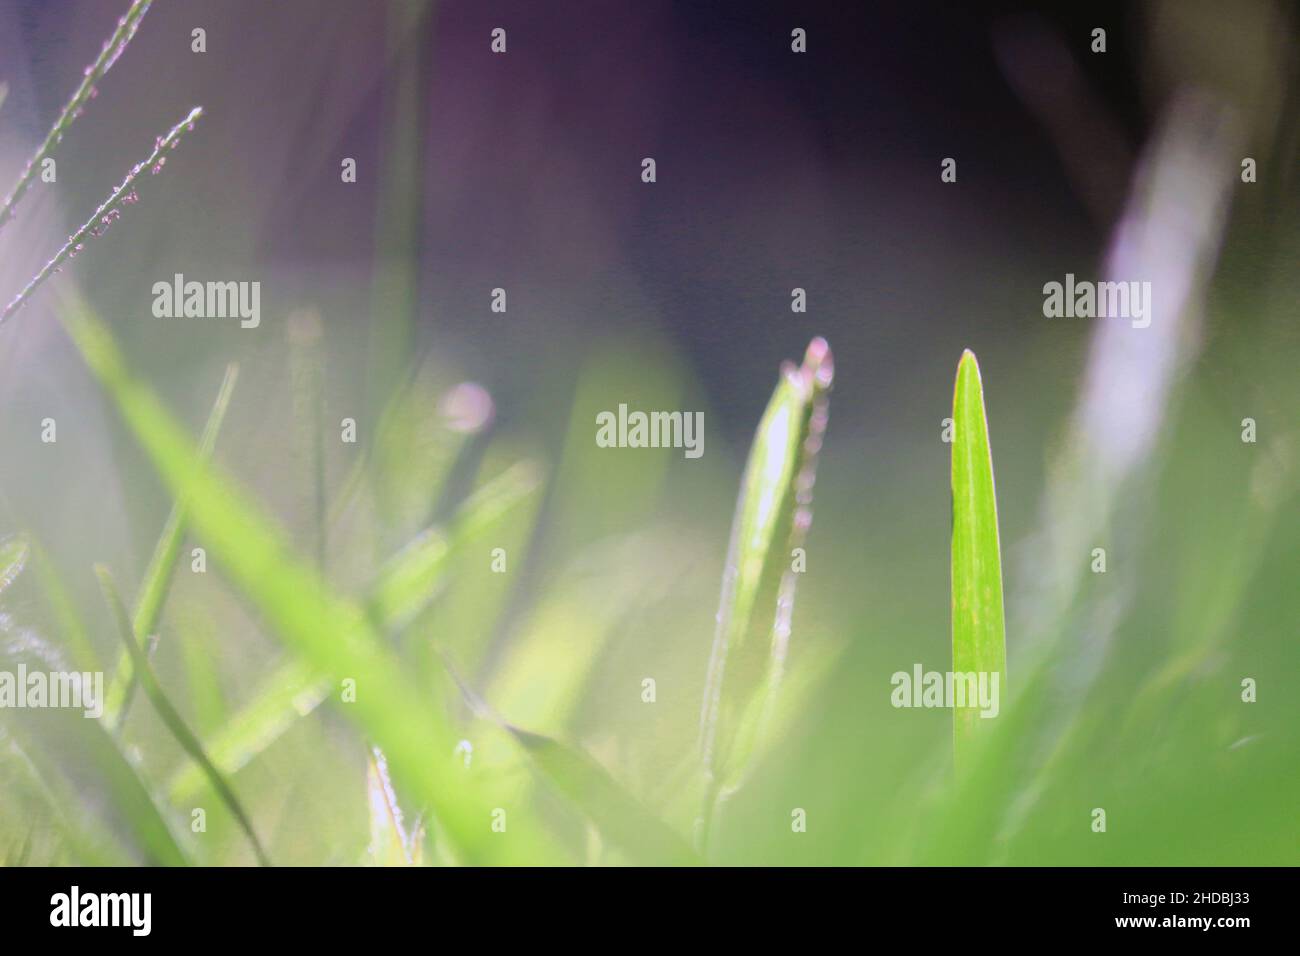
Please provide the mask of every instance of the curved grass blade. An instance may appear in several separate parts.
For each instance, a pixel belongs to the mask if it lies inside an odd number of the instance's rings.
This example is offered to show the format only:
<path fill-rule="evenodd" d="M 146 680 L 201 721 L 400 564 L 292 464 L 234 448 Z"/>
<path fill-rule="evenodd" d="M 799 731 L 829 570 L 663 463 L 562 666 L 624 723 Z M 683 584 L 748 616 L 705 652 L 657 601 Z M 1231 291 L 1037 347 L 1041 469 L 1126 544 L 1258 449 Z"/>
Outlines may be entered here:
<path fill-rule="evenodd" d="M 740 783 L 783 674 L 796 579 L 792 569 L 792 550 L 800 546 L 811 522 L 811 496 L 817 457 L 826 427 L 829 389 L 833 378 L 833 358 L 824 338 L 811 341 L 801 367 L 784 363 L 778 384 L 760 422 L 749 455 L 734 516 L 701 717 L 701 750 L 706 776 L 706 792 L 699 845 L 705 846 L 715 803 Z"/>
<path fill-rule="evenodd" d="M 214 788 L 247 836 L 260 865 L 269 867 L 270 863 L 251 822 L 230 785 L 208 758 L 201 745 L 167 697 L 134 637 L 126 610 L 108 570 L 102 565 L 96 565 L 95 569 L 107 604 L 121 639 L 130 652 L 137 677 L 144 691 L 165 725 L 189 755 L 203 768 Z"/>
<path fill-rule="evenodd" d="M 583 812 L 609 841 L 627 854 L 633 862 L 644 865 L 667 866 L 699 865 L 701 861 L 684 838 L 653 814 L 619 783 L 593 758 L 580 748 L 557 739 L 504 724 L 504 728 L 525 751 L 552 786 Z"/>
<path fill-rule="evenodd" d="M 589 819 L 605 837 L 638 864 L 662 866 L 698 865 L 702 862 L 689 845 L 674 829 L 650 811 L 609 774 L 600 764 L 582 749 L 552 737 L 525 730 L 506 721 L 466 684 L 449 660 L 443 657 L 446 670 L 473 713 L 504 731 L 528 756 L 542 777 Z"/>
<path fill-rule="evenodd" d="M 178 553 L 186 531 L 186 504 L 182 496 L 174 502 L 144 575 L 136 601 L 132 629 L 137 645 L 143 645 L 146 639 L 155 632 L 162 607 L 175 574 Z M 136 685 L 132 654 L 125 648 L 121 653 L 106 698 L 106 716 L 116 732 L 120 733 L 125 723 Z M 231 362 L 227 367 L 200 441 L 200 455 L 205 461 L 211 457 L 238 375 L 238 364 Z"/>
<path fill-rule="evenodd" d="M 127 12 L 120 19 L 114 32 L 104 44 L 98 57 L 85 71 L 81 82 L 42 143 L 27 164 L 21 177 L 0 206 L 0 228 L 13 216 L 15 207 L 30 185 L 45 159 L 51 154 L 72 124 L 81 114 L 85 106 L 95 94 L 97 84 L 111 68 L 131 41 L 152 0 L 134 0 Z M 4 100 L 7 88 L 0 84 L 0 105 Z"/>
<path fill-rule="evenodd" d="M 994 479 L 980 371 L 975 355 L 967 349 L 960 360 L 956 377 L 953 406 L 954 435 L 951 460 L 952 524 L 951 557 L 951 596 L 953 673 L 983 675 L 994 696 L 1005 691 L 1005 633 L 1000 549 Z M 967 701 L 965 707 L 954 706 L 954 759 L 960 771 L 979 737 L 993 721 L 982 720 L 978 701 Z"/>

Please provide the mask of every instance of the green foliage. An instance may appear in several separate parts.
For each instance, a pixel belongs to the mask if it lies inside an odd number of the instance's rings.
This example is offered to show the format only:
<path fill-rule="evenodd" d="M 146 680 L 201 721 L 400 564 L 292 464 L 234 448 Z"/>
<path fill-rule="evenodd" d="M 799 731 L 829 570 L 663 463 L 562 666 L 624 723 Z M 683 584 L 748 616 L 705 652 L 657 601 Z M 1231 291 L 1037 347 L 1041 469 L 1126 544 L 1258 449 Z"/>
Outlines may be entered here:
<path fill-rule="evenodd" d="M 706 841 L 715 801 L 739 786 L 769 714 L 784 671 L 794 596 L 793 551 L 801 546 L 811 519 L 811 492 L 827 414 L 827 395 L 833 376 L 832 356 L 825 340 L 814 339 L 800 367 L 785 363 L 777 386 L 761 420 L 746 465 L 732 527 L 701 718 L 701 746 L 707 779 L 702 841 Z"/>
<path fill-rule="evenodd" d="M 199 742 L 162 689 L 134 635 L 125 607 L 107 569 L 97 565 L 96 570 L 112 618 L 123 643 L 131 657 L 136 677 L 160 717 L 185 750 L 201 767 L 246 834 L 261 865 L 270 865 L 265 852 L 254 830 L 252 823 L 229 784 L 207 756 Z"/>
<path fill-rule="evenodd" d="M 1001 559 L 993 469 L 980 371 L 975 355 L 967 349 L 959 362 L 953 399 L 951 580 L 953 673 L 997 675 L 999 693 L 1005 692 L 1006 660 Z M 969 701 L 966 707 L 954 707 L 954 750 L 958 767 L 962 765 L 988 721 L 981 718 L 979 708 Z"/>
<path fill-rule="evenodd" d="M 141 645 L 155 632 L 165 600 L 175 573 L 177 558 L 186 530 L 186 512 L 184 500 L 178 499 L 169 514 L 141 583 L 132 620 L 132 630 L 137 645 Z M 113 680 L 106 695 L 105 712 L 107 721 L 120 732 L 126 717 L 135 685 L 133 657 L 129 649 L 124 649 L 113 673 Z M 210 458 L 237 380 L 238 366 L 232 362 L 227 368 L 201 439 L 199 453 L 205 459 Z"/>

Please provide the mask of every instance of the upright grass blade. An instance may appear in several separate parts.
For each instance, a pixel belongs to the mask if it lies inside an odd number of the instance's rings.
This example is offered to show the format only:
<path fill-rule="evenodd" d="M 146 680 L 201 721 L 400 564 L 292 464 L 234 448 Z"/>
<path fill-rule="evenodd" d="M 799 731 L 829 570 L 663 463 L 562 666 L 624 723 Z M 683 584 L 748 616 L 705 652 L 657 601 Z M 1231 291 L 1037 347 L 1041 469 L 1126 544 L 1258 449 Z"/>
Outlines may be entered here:
<path fill-rule="evenodd" d="M 175 574 L 178 553 L 186 531 L 186 506 L 183 498 L 178 498 L 173 505 L 145 572 L 136 600 L 132 629 L 137 645 L 143 646 L 146 639 L 155 632 L 162 607 Z M 122 649 L 106 698 L 106 715 L 111 726 L 119 733 L 124 725 L 136 684 L 132 655 L 128 649 Z M 200 440 L 200 456 L 205 460 L 210 458 L 228 406 L 238 374 L 238 363 L 229 363 Z"/>
<path fill-rule="evenodd" d="M 953 670 L 955 674 L 984 674 L 997 695 L 1005 690 L 1005 634 L 1000 550 L 993 471 L 980 372 L 975 355 L 966 349 L 959 363 L 955 385 L 953 408 L 954 436 L 951 459 L 952 519 L 951 564 L 951 587 Z M 954 706 L 954 758 L 959 771 L 975 745 L 983 723 L 977 701 L 967 701 L 965 707 Z"/>
<path fill-rule="evenodd" d="M 391 8 L 387 23 L 387 47 L 392 59 L 392 85 L 385 84 L 383 165 L 375 237 L 376 274 L 371 288 L 372 314 L 368 345 L 367 406 L 371 420 L 380 416 L 392 383 L 405 375 L 414 349 L 420 278 L 419 247 L 424 211 L 426 132 L 430 114 L 423 104 L 431 59 L 427 32 L 431 28 L 433 5 L 426 0 L 418 0 Z M 388 509 L 381 503 L 381 514 Z"/>
<path fill-rule="evenodd" d="M 816 462 L 827 420 L 827 394 L 833 378 L 833 360 L 825 339 L 810 342 L 801 368 L 785 362 L 776 389 L 759 424 L 748 459 L 733 522 L 701 717 L 701 749 L 706 778 L 706 790 L 699 844 L 705 846 L 715 803 L 739 785 L 783 674 L 790 627 L 796 577 L 792 569 L 792 551 L 801 545 L 811 521 L 811 498 Z"/>
<path fill-rule="evenodd" d="M 81 114 L 85 106 L 96 93 L 98 83 L 118 59 L 135 34 L 140 22 L 150 5 L 151 0 L 134 0 L 127 12 L 120 18 L 116 29 L 104 44 L 96 60 L 85 70 L 82 80 L 44 140 L 27 164 L 18 181 L 0 206 L 0 228 L 13 217 L 14 209 L 39 171 L 43 160 L 50 156 L 70 126 Z M 0 105 L 4 100 L 7 88 L 0 84 Z"/>
<path fill-rule="evenodd" d="M 535 829 L 513 831 L 509 841 L 495 839 L 489 823 L 493 798 L 484 781 L 479 787 L 453 777 L 455 737 L 447 720 L 377 634 L 360 605 L 337 594 L 310 565 L 292 552 L 282 531 L 233 482 L 199 457 L 195 446 L 150 390 L 130 375 L 107 326 L 70 292 L 59 315 L 77 348 L 115 404 L 120 415 L 174 495 L 187 494 L 193 527 L 232 584 L 248 599 L 287 646 L 327 677 L 350 681 L 356 696 L 339 706 L 384 751 L 396 780 L 437 813 L 437 822 L 464 859 L 474 863 L 546 859 L 552 842 L 546 833 Z"/>
<path fill-rule="evenodd" d="M 141 648 L 136 642 L 126 610 L 110 574 L 104 566 L 98 564 L 95 569 L 107 604 L 121 639 L 131 655 L 137 678 L 161 719 L 184 749 L 203 769 L 217 792 L 249 839 L 259 864 L 265 866 L 270 863 L 247 815 L 230 785 L 208 758 L 199 742 L 165 694 Z"/>
<path fill-rule="evenodd" d="M 120 216 L 122 208 L 136 201 L 136 181 L 145 169 L 156 173 L 166 161 L 166 154 L 190 131 L 203 112 L 202 107 L 195 107 L 164 136 L 158 138 L 152 151 L 144 161 L 135 165 L 125 178 L 82 226 L 73 234 L 54 256 L 9 303 L 0 314 L 0 324 L 18 311 L 37 289 L 83 246 L 86 239 L 100 236 Z"/>

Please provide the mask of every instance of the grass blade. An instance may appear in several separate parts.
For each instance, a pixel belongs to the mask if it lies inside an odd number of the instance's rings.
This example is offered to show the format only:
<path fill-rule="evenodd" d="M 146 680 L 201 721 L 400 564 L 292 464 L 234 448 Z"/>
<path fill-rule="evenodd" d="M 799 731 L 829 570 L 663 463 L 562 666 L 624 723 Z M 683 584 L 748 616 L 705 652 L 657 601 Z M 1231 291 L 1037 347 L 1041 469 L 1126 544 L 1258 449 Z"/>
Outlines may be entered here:
<path fill-rule="evenodd" d="M 625 853 L 633 862 L 643 865 L 666 866 L 697 865 L 701 862 L 685 839 L 646 808 L 593 758 L 580 748 L 551 737 L 534 733 L 509 725 L 503 726 L 527 753 L 535 765 L 552 786 L 586 814 L 607 840 Z"/>
<path fill-rule="evenodd" d="M 437 593 L 437 586 L 459 542 L 473 537 L 480 531 L 514 509 L 538 490 L 541 472 L 532 462 L 522 461 L 481 486 L 458 509 L 447 532 L 429 529 L 419 535 L 383 567 L 370 589 L 367 603 L 376 620 L 388 628 L 400 628 L 414 618 Z"/>
<path fill-rule="evenodd" d="M 42 143 L 27 164 L 21 177 L 0 206 L 0 229 L 12 217 L 16 206 L 41 168 L 43 160 L 49 157 L 68 129 L 81 114 L 85 106 L 95 94 L 96 85 L 111 68 L 134 36 L 140 22 L 150 6 L 151 0 L 134 0 L 126 14 L 121 17 L 114 32 L 104 44 L 98 57 L 85 71 L 81 82 Z M 0 105 L 4 101 L 7 88 L 0 84 Z"/>
<path fill-rule="evenodd" d="M 826 425 L 828 394 L 833 375 L 833 361 L 826 341 L 818 337 L 809 346 L 801 368 L 785 362 L 777 386 L 758 427 L 747 463 L 732 527 L 701 718 L 701 748 L 707 783 L 700 842 L 705 845 L 715 802 L 739 784 L 781 678 L 789 632 L 795 577 L 791 568 L 791 551 L 801 544 L 811 520 L 811 496 L 816 460 Z"/>
<path fill-rule="evenodd" d="M 186 507 L 184 498 L 178 498 L 174 503 L 152 555 L 137 596 L 131 628 L 138 646 L 142 646 L 148 636 L 155 632 L 162 607 L 174 576 L 179 550 L 186 531 Z M 132 655 L 125 648 L 121 653 L 106 698 L 106 715 L 110 724 L 119 734 L 124 725 L 136 685 Z M 238 363 L 229 363 L 200 440 L 200 455 L 205 461 L 211 457 L 238 375 Z"/>
<path fill-rule="evenodd" d="M 370 811 L 370 824 L 371 840 L 368 852 L 369 859 L 379 866 L 415 866 L 421 864 L 423 841 L 418 823 L 414 832 L 408 835 L 402 814 L 383 754 L 376 748 L 372 748 L 367 766 L 367 794 Z"/>
<path fill-rule="evenodd" d="M 446 670 L 473 713 L 504 731 L 527 755 L 539 773 L 589 819 L 607 840 L 625 853 L 636 864 L 663 866 L 697 865 L 702 862 L 683 838 L 667 824 L 652 813 L 584 750 L 555 738 L 525 730 L 506 721 L 466 684 L 450 661 L 443 658 Z"/>
<path fill-rule="evenodd" d="M 313 712 L 329 694 L 330 681 L 314 668 L 295 657 L 278 666 L 261 686 L 251 700 L 210 737 L 206 749 L 214 764 L 225 774 L 236 773 L 283 735 L 296 720 Z M 168 786 L 169 795 L 174 802 L 181 803 L 191 798 L 202 785 L 205 778 L 201 767 L 189 762 L 178 770 Z"/>
<path fill-rule="evenodd" d="M 975 355 L 966 349 L 958 365 L 953 404 L 954 438 L 952 443 L 951 474 L 952 507 L 951 586 L 953 673 L 986 674 L 994 693 L 1005 691 L 1005 632 L 1000 550 L 993 470 L 980 372 Z M 959 770 L 975 743 L 982 722 L 976 701 L 954 709 L 954 756 Z"/>
<path fill-rule="evenodd" d="M 208 757 L 197 739 L 162 689 L 132 631 L 127 612 L 109 572 L 103 565 L 97 565 L 95 569 L 111 614 L 121 639 L 131 655 L 136 675 L 147 696 L 164 723 L 184 749 L 203 769 L 218 794 L 225 803 L 249 839 L 259 864 L 268 867 L 270 863 L 249 819 L 232 788 Z"/>

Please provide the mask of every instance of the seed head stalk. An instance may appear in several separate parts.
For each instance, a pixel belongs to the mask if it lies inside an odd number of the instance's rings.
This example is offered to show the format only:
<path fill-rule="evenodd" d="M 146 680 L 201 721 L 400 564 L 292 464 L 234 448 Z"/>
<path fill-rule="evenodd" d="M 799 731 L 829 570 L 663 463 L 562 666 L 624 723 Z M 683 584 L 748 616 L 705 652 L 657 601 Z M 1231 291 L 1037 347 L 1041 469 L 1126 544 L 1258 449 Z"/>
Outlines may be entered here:
<path fill-rule="evenodd" d="M 27 164 L 20 178 L 0 207 L 0 229 L 13 217 L 14 209 L 30 185 L 44 159 L 48 158 L 67 130 L 80 115 L 86 103 L 97 95 L 97 84 L 115 63 L 132 39 L 152 0 L 135 0 L 127 12 L 120 18 L 116 29 L 106 42 L 97 58 L 84 72 L 83 79 L 42 143 Z"/>
<path fill-rule="evenodd" d="M 153 150 L 144 161 L 135 165 L 123 181 L 87 221 L 72 235 L 58 252 L 14 298 L 0 314 L 0 323 L 4 322 L 23 305 L 36 289 L 66 261 L 83 248 L 85 239 L 101 236 L 120 216 L 122 206 L 137 202 L 135 183 L 138 176 L 146 169 L 155 174 L 159 173 L 166 161 L 165 153 L 176 146 L 185 133 L 193 129 L 193 124 L 203 113 L 202 107 L 196 107 L 164 136 L 157 139 Z"/>

